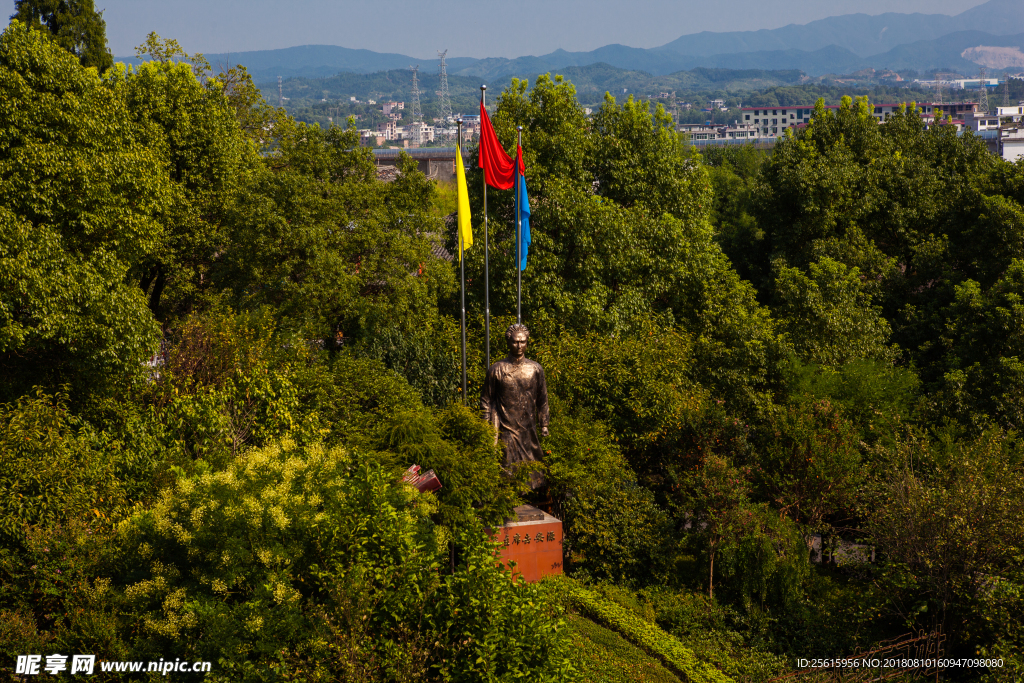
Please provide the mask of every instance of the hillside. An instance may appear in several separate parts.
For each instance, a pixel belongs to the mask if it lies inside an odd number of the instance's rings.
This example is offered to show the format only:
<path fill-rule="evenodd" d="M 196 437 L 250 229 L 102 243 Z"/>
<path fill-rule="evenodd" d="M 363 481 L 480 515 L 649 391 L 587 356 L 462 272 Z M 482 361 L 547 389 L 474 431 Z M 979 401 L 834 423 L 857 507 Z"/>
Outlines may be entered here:
<path fill-rule="evenodd" d="M 966 52 L 981 46 L 1024 48 L 1024 32 L 1014 35 L 1001 36 L 979 31 L 959 31 L 935 40 L 921 41 L 899 46 L 883 54 L 872 57 L 865 60 L 873 68 L 887 68 L 897 70 L 938 68 L 954 70 L 973 75 L 978 72 L 979 64 L 961 56 Z"/>
<path fill-rule="evenodd" d="M 666 75 L 699 67 L 742 69 L 800 69 L 811 75 L 849 72 L 866 67 L 925 70 L 939 68 L 976 69 L 977 65 L 959 56 L 965 49 L 982 45 L 1005 46 L 1008 38 L 1024 32 L 1024 3 L 1014 0 L 992 0 L 957 15 L 884 13 L 880 15 L 850 14 L 768 30 L 733 32 L 703 32 L 685 35 L 662 46 L 646 49 L 614 44 L 583 52 L 570 52 L 560 49 L 544 55 L 507 58 L 449 57 L 449 74 L 491 80 L 604 63 L 620 69 Z M 421 64 L 425 70 L 436 67 L 436 54 L 419 57 L 326 45 L 307 45 L 283 49 L 206 55 L 212 64 L 244 63 L 257 82 L 293 77 L 324 78 L 341 72 L 366 73 L 408 68 L 412 64 Z M 949 41 L 957 42 L 961 34 L 973 33 L 981 43 L 961 45 L 954 55 Z M 118 58 L 129 63 L 138 62 L 133 58 Z"/>
<path fill-rule="evenodd" d="M 881 54 L 903 44 L 934 39 L 956 31 L 975 30 L 1000 35 L 1024 32 L 1024 4 L 1015 0 L 991 0 L 957 15 L 884 13 L 880 15 L 852 14 L 830 17 L 802 25 L 792 24 L 778 29 L 721 33 L 707 32 L 685 35 L 653 50 L 657 52 L 671 51 L 677 54 L 703 56 L 763 51 L 788 50 L 813 51 L 830 45 L 843 48 L 861 57 Z"/>
<path fill-rule="evenodd" d="M 574 84 L 580 101 L 588 105 L 600 102 L 606 92 L 621 94 L 623 89 L 642 97 L 656 97 L 661 93 L 676 93 L 680 98 L 685 93 L 744 92 L 797 84 L 807 80 L 800 70 L 730 69 L 700 67 L 663 76 L 655 76 L 646 72 L 621 69 L 603 63 L 580 67 L 574 66 L 553 70 Z M 326 78 L 291 78 L 284 81 L 282 90 L 292 106 L 317 104 L 324 100 L 332 107 L 348 102 L 352 96 L 363 102 L 369 99 L 380 101 L 396 100 L 410 102 L 412 95 L 412 74 L 408 68 L 367 74 L 342 73 Z M 479 86 L 483 79 L 449 74 L 448 81 L 453 108 L 457 111 L 472 111 L 479 98 Z M 419 72 L 421 105 L 427 115 L 433 112 L 439 87 L 439 74 Z M 277 102 L 277 81 L 262 83 L 263 96 L 270 102 Z M 487 80 L 494 94 L 504 88 L 512 75 Z M 536 80 L 537 72 L 519 74 L 533 84 Z"/>

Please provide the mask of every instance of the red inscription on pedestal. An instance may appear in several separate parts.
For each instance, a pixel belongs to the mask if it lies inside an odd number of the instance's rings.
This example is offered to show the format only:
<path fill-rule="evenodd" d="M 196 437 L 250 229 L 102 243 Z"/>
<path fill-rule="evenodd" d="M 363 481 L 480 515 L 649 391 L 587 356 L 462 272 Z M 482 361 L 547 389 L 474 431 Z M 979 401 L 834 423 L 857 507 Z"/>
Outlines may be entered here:
<path fill-rule="evenodd" d="M 506 566 L 515 561 L 514 574 L 531 583 L 549 575 L 563 573 L 562 522 L 551 515 L 543 514 L 543 520 L 512 522 L 496 529 L 491 536 L 500 544 L 497 554 L 499 561 Z"/>

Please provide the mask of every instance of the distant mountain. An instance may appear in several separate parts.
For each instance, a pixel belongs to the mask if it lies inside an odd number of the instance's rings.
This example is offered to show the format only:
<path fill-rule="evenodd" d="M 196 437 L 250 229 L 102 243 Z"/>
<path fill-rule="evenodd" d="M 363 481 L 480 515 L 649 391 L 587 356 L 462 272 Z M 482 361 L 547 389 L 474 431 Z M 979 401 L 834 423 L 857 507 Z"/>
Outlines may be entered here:
<path fill-rule="evenodd" d="M 886 13 L 879 15 L 854 14 L 831 17 L 800 25 L 793 24 L 777 29 L 753 31 L 716 33 L 708 32 L 686 35 L 652 50 L 658 52 L 670 51 L 677 54 L 702 56 L 729 53 L 788 50 L 814 51 L 830 45 L 839 46 L 863 58 L 885 52 L 903 44 L 934 39 L 956 31 L 977 30 L 997 35 L 1024 33 L 1024 3 L 1020 0 L 991 0 L 955 16 L 939 15 Z"/>
<path fill-rule="evenodd" d="M 256 81 L 276 80 L 279 75 L 285 77 L 321 77 L 332 76 L 340 72 L 365 73 L 406 68 L 411 64 L 422 63 L 426 69 L 435 69 L 436 58 L 428 61 L 393 53 L 380 53 L 363 49 L 353 49 L 329 45 L 305 45 L 290 48 L 232 53 L 216 53 L 203 55 L 216 70 L 226 65 L 244 64 Z M 134 57 L 120 57 L 116 60 L 135 65 L 141 61 Z"/>
<path fill-rule="evenodd" d="M 979 31 L 957 31 L 934 40 L 920 41 L 899 46 L 885 53 L 869 57 L 866 61 L 875 68 L 887 68 L 892 70 L 943 68 L 971 74 L 978 72 L 979 62 L 968 60 L 962 56 L 965 51 L 981 46 L 1004 47 L 1014 47 L 1024 52 L 1024 32 L 1017 35 L 1001 36 Z"/>
<path fill-rule="evenodd" d="M 686 35 L 657 48 L 645 49 L 612 44 L 587 52 L 570 52 L 560 49 L 546 55 L 482 59 L 453 57 L 448 60 L 448 74 L 489 81 L 598 64 L 660 76 L 701 67 L 740 69 L 799 69 L 811 75 L 851 72 L 865 67 L 924 70 L 941 67 L 974 72 L 978 65 L 962 56 L 965 50 L 981 46 L 1014 47 L 1017 35 L 1024 33 L 1024 0 L 991 0 L 956 16 L 888 13 L 876 16 L 861 14 L 844 15 L 770 30 L 717 33 L 705 32 Z M 321 45 L 310 45 L 277 50 L 205 55 L 214 67 L 237 63 L 245 64 L 256 82 L 267 82 L 282 77 L 322 78 L 343 72 L 368 73 L 407 68 L 410 64 L 421 63 L 423 73 L 436 72 L 436 58 L 419 60 L 406 55 Z M 984 51 L 973 50 L 966 55 L 993 64 L 1014 64 L 1013 54 L 980 56 Z M 120 61 L 138 62 L 131 57 Z"/>

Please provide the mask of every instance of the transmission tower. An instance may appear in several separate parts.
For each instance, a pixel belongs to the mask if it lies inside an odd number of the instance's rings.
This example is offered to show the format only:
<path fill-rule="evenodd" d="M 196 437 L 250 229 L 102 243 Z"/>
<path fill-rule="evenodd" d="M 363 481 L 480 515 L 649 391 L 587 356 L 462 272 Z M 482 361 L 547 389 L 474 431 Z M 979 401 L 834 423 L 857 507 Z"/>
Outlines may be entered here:
<path fill-rule="evenodd" d="M 449 91 L 446 70 L 446 59 L 447 49 L 444 52 L 438 51 L 440 63 L 439 67 L 440 71 L 440 89 L 437 94 L 439 99 L 440 113 L 440 124 L 442 132 L 440 136 L 435 137 L 438 141 L 448 143 L 452 138 L 450 126 L 454 118 L 450 102 Z"/>
<path fill-rule="evenodd" d="M 279 107 L 283 107 L 283 96 L 282 81 L 282 77 L 278 76 L 279 102 Z"/>
<path fill-rule="evenodd" d="M 1003 106 L 1006 107 L 1010 106 L 1009 89 L 1009 77 L 1004 74 L 1004 87 Z"/>
<path fill-rule="evenodd" d="M 985 67 L 981 67 L 980 77 L 981 93 L 979 99 L 979 109 L 982 114 L 987 114 L 989 110 L 989 104 L 986 79 L 986 71 Z"/>
<path fill-rule="evenodd" d="M 420 108 L 420 95 L 418 83 L 418 71 L 419 65 L 411 66 L 410 67 L 413 75 L 412 80 L 412 86 L 413 90 L 412 95 L 412 121 L 417 122 L 422 120 L 422 114 Z"/>

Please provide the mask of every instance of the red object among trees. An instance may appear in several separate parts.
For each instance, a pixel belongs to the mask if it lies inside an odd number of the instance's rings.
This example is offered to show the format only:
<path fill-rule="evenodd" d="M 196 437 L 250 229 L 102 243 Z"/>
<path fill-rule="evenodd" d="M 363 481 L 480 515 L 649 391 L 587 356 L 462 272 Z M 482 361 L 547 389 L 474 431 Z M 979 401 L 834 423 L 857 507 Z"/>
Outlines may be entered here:
<path fill-rule="evenodd" d="M 480 106 L 481 129 L 479 151 L 479 167 L 484 170 L 486 183 L 494 188 L 506 190 L 513 188 L 515 177 L 515 163 L 506 152 L 499 141 L 485 109 L 482 100 Z M 520 174 L 524 175 L 525 171 L 521 156 L 518 157 Z"/>
<path fill-rule="evenodd" d="M 421 492 L 432 492 L 440 489 L 442 486 L 434 471 L 430 470 L 420 475 L 419 473 L 421 469 L 419 465 L 412 465 L 405 473 L 402 478 L 402 481 L 408 483 Z"/>
<path fill-rule="evenodd" d="M 492 531 L 492 539 L 501 544 L 496 553 L 500 562 L 506 565 L 515 562 L 512 576 L 518 576 L 528 582 L 537 581 L 546 576 L 563 574 L 563 540 L 562 521 L 531 506 L 521 506 L 516 509 L 518 521 L 510 522 Z"/>

